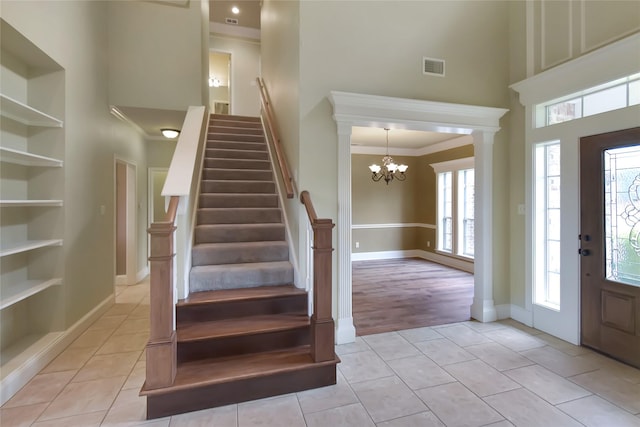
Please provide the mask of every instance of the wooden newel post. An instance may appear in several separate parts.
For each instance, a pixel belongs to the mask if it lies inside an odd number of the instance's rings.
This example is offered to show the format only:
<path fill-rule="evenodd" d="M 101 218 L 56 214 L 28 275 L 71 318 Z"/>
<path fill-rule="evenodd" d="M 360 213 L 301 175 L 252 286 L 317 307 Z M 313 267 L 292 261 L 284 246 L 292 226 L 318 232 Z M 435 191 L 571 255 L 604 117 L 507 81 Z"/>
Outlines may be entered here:
<path fill-rule="evenodd" d="M 330 219 L 316 219 L 312 224 L 314 235 L 314 243 L 313 252 L 314 263 L 313 292 L 314 312 L 311 318 L 311 352 L 314 362 L 320 362 L 334 360 L 335 356 L 334 350 L 335 340 L 334 322 L 332 316 L 332 230 L 335 226 Z"/>
<path fill-rule="evenodd" d="M 174 243 L 174 233 L 176 226 L 171 222 L 152 223 L 148 231 L 151 240 L 150 269 L 150 336 L 146 349 L 146 381 L 145 386 L 147 390 L 165 387 L 172 385 L 176 374 L 176 334 L 174 328 L 173 273 Z"/>

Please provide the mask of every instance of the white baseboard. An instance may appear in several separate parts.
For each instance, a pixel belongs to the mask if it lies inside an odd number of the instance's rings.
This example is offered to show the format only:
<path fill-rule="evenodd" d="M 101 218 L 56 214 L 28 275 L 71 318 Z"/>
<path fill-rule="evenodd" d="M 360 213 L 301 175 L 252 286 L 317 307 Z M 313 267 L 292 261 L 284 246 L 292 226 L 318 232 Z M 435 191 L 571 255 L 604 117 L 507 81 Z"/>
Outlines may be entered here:
<path fill-rule="evenodd" d="M 495 308 L 498 320 L 506 319 L 511 318 L 511 305 L 509 304 L 503 304 L 499 305 L 496 305 Z"/>
<path fill-rule="evenodd" d="M 64 331 L 54 340 L 34 354 L 27 357 L 24 363 L 4 377 L 0 383 L 0 404 L 1 406 L 24 386 L 48 364 L 60 354 L 94 322 L 108 310 L 115 302 L 115 295 L 112 294 L 100 303 L 92 310 L 84 316 L 73 325 Z"/>
<path fill-rule="evenodd" d="M 115 278 L 115 285 L 118 286 L 127 285 L 127 276 L 125 275 L 117 275 Z"/>
<path fill-rule="evenodd" d="M 138 283 L 141 281 L 145 278 L 146 278 L 149 273 L 149 269 L 148 266 L 144 266 L 140 271 L 139 270 L 136 276 L 136 283 Z"/>
<path fill-rule="evenodd" d="M 420 258 L 454 268 L 474 274 L 474 263 L 472 262 L 431 252 L 420 250 L 399 250 L 397 251 L 390 251 L 368 252 L 352 253 L 351 257 L 352 261 L 378 260 L 404 258 Z"/>
<path fill-rule="evenodd" d="M 400 250 L 398 251 L 388 251 L 370 252 L 352 253 L 351 258 L 352 261 L 374 260 L 391 259 L 404 258 L 419 257 L 416 250 Z"/>
<path fill-rule="evenodd" d="M 532 311 L 529 311 L 519 306 L 511 304 L 510 317 L 513 319 L 530 327 L 533 327 L 533 315 Z"/>
<path fill-rule="evenodd" d="M 336 344 L 344 344 L 351 343 L 355 342 L 356 336 L 356 331 L 353 322 L 353 317 L 338 319 L 336 322 L 336 331 L 335 338 Z"/>

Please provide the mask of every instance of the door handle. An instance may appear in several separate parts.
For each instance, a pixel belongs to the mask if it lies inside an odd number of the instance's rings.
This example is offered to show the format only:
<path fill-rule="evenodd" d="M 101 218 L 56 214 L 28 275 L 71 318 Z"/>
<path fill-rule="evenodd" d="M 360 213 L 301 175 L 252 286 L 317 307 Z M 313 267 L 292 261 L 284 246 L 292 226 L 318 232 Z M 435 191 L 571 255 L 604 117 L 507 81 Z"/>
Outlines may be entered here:
<path fill-rule="evenodd" d="M 590 250 L 586 249 L 579 249 L 578 252 L 581 256 L 589 256 L 590 254 Z"/>

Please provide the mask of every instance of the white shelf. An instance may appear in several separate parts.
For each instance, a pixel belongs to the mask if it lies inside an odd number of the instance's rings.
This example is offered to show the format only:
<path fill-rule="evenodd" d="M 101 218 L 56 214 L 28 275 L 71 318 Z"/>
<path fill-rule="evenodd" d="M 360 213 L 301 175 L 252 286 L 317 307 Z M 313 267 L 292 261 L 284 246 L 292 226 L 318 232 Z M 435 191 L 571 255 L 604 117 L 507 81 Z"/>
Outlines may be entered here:
<path fill-rule="evenodd" d="M 0 207 L 58 207 L 63 206 L 63 200 L 0 200 Z"/>
<path fill-rule="evenodd" d="M 54 239 L 50 240 L 33 240 L 22 242 L 13 246 L 0 249 L 0 257 L 8 256 L 41 248 L 52 246 L 61 246 L 63 241 L 62 239 Z"/>
<path fill-rule="evenodd" d="M 10 97 L 0 93 L 0 113 L 1 115 L 29 126 L 50 127 L 63 127 L 63 122 L 56 118 L 27 105 Z"/>
<path fill-rule="evenodd" d="M 0 291 L 0 310 L 1 310 L 40 292 L 50 287 L 60 285 L 63 283 L 61 277 L 48 280 L 28 280 L 23 282 L 7 285 L 4 283 Z"/>
<path fill-rule="evenodd" d="M 18 150 L 2 147 L 0 147 L 0 161 L 3 162 L 16 164 L 26 166 L 55 167 L 62 167 L 64 161 L 53 158 L 38 155 Z"/>

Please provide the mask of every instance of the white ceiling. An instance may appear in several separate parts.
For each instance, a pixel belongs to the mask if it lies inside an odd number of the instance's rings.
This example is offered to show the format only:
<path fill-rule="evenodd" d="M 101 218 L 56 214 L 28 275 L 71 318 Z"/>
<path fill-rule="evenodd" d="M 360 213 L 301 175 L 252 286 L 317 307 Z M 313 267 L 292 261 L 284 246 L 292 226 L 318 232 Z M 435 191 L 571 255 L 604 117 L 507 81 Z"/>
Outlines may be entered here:
<path fill-rule="evenodd" d="M 397 149 L 418 150 L 441 143 L 459 138 L 462 135 L 456 134 L 443 133 L 395 129 L 389 129 L 389 145 L 390 149 Z M 351 142 L 352 147 L 386 147 L 386 132 L 383 128 L 365 127 L 353 127 L 352 131 Z"/>

